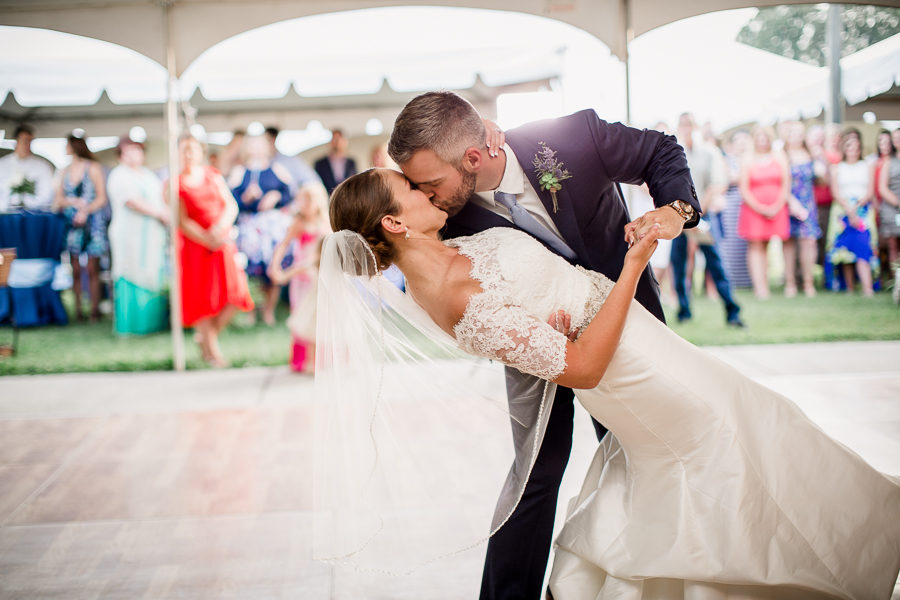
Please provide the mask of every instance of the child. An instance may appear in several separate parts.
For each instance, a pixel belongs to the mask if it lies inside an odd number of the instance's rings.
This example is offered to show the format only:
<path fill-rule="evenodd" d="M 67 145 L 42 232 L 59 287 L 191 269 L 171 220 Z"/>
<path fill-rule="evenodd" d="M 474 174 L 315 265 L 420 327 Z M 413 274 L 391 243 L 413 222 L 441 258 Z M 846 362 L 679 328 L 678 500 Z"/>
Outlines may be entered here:
<path fill-rule="evenodd" d="M 287 324 L 292 334 L 293 340 L 290 365 L 295 372 L 313 373 L 315 364 L 315 345 L 317 276 L 320 248 L 325 235 L 330 232 L 327 214 L 327 192 L 320 184 L 306 185 L 297 192 L 296 211 L 284 238 L 276 246 L 268 271 L 269 276 L 276 285 L 289 284 L 289 293 L 291 312 Z M 293 263 L 286 269 L 282 267 L 282 261 L 293 243 Z"/>

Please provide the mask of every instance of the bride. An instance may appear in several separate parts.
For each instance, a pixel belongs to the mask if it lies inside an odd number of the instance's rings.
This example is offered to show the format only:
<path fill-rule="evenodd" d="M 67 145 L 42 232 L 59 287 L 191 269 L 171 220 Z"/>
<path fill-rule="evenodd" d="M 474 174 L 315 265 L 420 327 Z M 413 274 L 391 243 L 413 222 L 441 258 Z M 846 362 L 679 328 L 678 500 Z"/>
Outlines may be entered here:
<path fill-rule="evenodd" d="M 760 385 L 677 336 L 633 300 L 636 284 L 657 243 L 655 230 L 630 247 L 619 281 L 571 265 L 516 228 L 498 228 L 444 242 L 438 237 L 447 217 L 397 171 L 374 168 L 348 179 L 333 193 L 330 216 L 335 233 L 324 243 L 321 273 L 349 268 L 345 260 L 328 260 L 360 241 L 379 271 L 394 263 L 407 277 L 407 294 L 460 349 L 574 389 L 581 404 L 612 433 L 603 440 L 558 538 L 549 591 L 556 600 L 663 598 L 810 598 L 889 599 L 900 568 L 900 485 L 827 436 L 789 400 Z M 320 284 L 319 307 L 332 301 L 329 285 Z M 357 264 L 354 275 L 367 272 Z"/>

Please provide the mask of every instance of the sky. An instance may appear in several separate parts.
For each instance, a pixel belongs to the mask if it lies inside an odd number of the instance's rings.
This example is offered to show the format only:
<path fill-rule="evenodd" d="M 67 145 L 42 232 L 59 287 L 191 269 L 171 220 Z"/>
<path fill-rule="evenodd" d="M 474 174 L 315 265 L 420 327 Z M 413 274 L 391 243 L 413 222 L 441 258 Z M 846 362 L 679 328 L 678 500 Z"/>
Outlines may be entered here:
<path fill-rule="evenodd" d="M 395 90 L 417 90 L 470 87 L 477 72 L 488 85 L 562 72 L 557 85 L 545 93 L 502 97 L 498 100 L 498 120 L 505 129 L 530 120 L 592 108 L 609 121 L 625 120 L 625 68 L 603 43 L 580 29 L 542 17 L 498 11 L 426 7 L 392 7 L 317 16 L 270 25 L 228 39 L 202 54 L 184 73 L 181 90 L 188 97 L 198 85 L 208 99 L 282 96 L 292 82 L 302 94 L 365 93 L 377 90 L 384 76 Z M 756 14 L 756 8 L 711 13 L 667 25 L 635 38 L 631 46 L 632 124 L 647 128 L 662 120 L 672 125 L 685 110 L 721 129 L 753 119 L 774 120 L 778 95 L 814 79 L 816 69 L 733 42 L 738 30 Z M 165 72 L 158 64 L 130 50 L 107 43 L 44 30 L 0 26 L 0 97 L 12 88 L 23 105 L 94 103 L 104 87 L 116 103 L 162 101 L 165 93 Z M 51 160 L 60 161 L 57 147 Z"/>

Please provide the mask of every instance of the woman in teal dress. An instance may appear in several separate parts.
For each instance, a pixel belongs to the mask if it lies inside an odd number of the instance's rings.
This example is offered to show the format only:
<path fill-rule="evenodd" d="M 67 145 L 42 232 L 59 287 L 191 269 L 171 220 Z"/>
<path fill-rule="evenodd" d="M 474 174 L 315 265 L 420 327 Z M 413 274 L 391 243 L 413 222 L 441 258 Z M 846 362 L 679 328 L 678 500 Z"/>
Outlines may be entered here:
<path fill-rule="evenodd" d="M 117 148 L 120 163 L 110 174 L 108 181 L 108 193 L 112 208 L 112 219 L 109 229 L 115 302 L 114 331 L 122 335 L 142 335 L 166 329 L 168 321 L 168 302 L 165 292 L 168 209 L 163 199 L 161 182 L 154 173 L 144 167 L 144 147 L 136 142 L 124 137 Z"/>

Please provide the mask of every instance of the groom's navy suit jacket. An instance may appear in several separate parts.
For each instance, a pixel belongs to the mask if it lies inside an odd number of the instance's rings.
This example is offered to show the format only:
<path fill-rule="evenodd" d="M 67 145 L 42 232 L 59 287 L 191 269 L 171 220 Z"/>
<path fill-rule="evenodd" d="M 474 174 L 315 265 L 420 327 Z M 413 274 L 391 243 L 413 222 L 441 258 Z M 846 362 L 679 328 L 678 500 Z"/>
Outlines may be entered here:
<path fill-rule="evenodd" d="M 646 182 L 657 208 L 678 199 L 690 202 L 699 216 L 700 209 L 683 150 L 673 137 L 654 131 L 641 130 L 602 121 L 593 110 L 584 110 L 565 117 L 532 123 L 506 132 L 506 140 L 565 241 L 577 255 L 576 263 L 616 280 L 622 269 L 627 248 L 624 238 L 624 227 L 630 220 L 626 206 L 619 192 L 618 183 L 639 184 Z M 469 235 L 497 226 L 511 227 L 513 223 L 470 201 L 458 214 L 448 220 L 444 233 L 446 238 Z M 540 189 L 532 160 L 539 151 L 541 142 L 557 153 L 556 157 L 572 177 L 563 181 L 561 190 L 557 193 L 558 211 L 554 212 L 551 194 Z M 664 321 L 656 283 L 649 266 L 640 279 L 635 297 L 645 308 Z"/>

